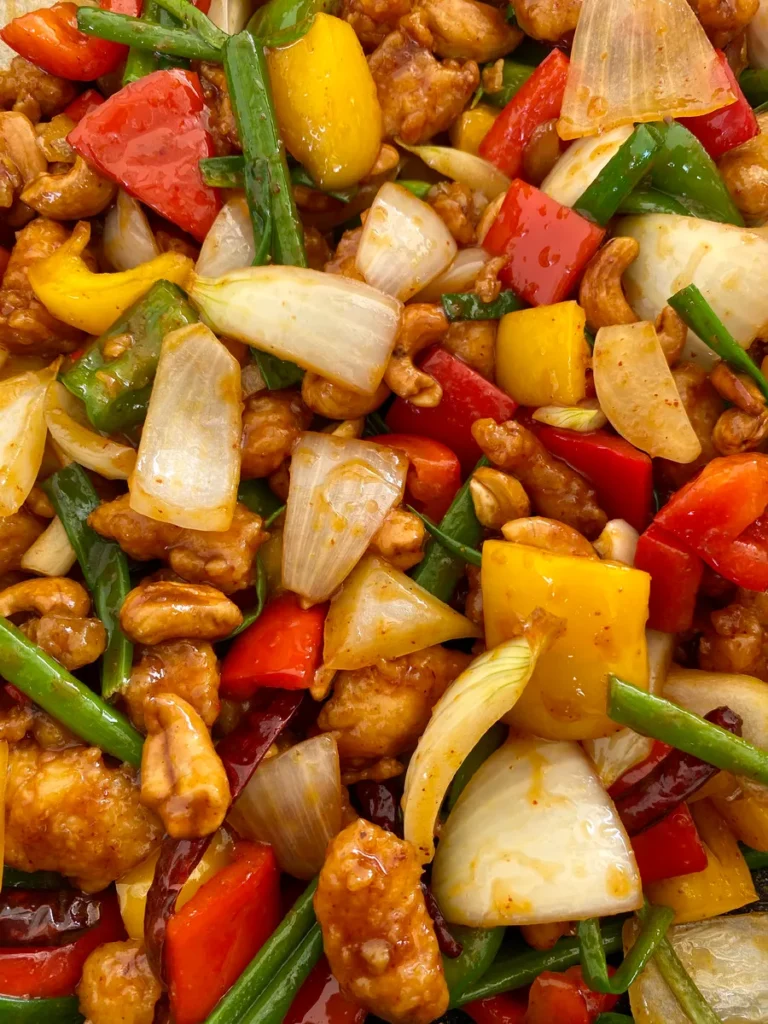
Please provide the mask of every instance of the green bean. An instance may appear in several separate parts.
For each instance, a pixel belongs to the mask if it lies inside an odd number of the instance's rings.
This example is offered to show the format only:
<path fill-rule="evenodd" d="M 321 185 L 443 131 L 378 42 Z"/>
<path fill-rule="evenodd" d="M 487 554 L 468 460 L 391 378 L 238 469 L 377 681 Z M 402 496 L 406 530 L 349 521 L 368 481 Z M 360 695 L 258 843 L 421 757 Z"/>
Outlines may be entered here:
<path fill-rule="evenodd" d="M 581 952 L 581 964 L 584 978 L 590 989 L 599 993 L 620 995 L 627 991 L 640 974 L 664 937 L 674 917 L 674 911 L 669 908 L 658 906 L 648 908 L 641 928 L 630 950 L 613 976 L 609 976 L 605 952 L 602 941 L 600 922 L 595 918 L 579 921 L 577 931 Z"/>
<path fill-rule="evenodd" d="M 412 507 L 408 505 L 408 510 L 420 518 L 427 530 L 435 540 L 454 556 L 479 568 L 482 563 L 482 556 L 481 552 L 456 540 L 425 516 Z"/>
<path fill-rule="evenodd" d="M 454 808 L 461 794 L 481 764 L 505 741 L 507 734 L 507 729 L 499 722 L 489 729 L 465 758 L 455 775 L 448 793 L 447 804 L 449 813 Z"/>
<path fill-rule="evenodd" d="M 451 959 L 443 956 L 444 973 L 450 996 L 450 1007 L 456 1007 L 467 989 L 480 980 L 491 966 L 500 948 L 506 932 L 506 927 L 484 929 L 452 925 L 450 929 L 451 935 L 462 947 L 462 952 L 458 957 Z"/>
<path fill-rule="evenodd" d="M 133 648 L 120 627 L 119 620 L 120 609 L 131 587 L 127 559 L 117 543 L 99 536 L 87 523 L 88 516 L 101 502 L 85 471 L 78 464 L 73 463 L 54 474 L 43 483 L 43 488 L 50 499 L 75 551 L 87 585 L 92 594 L 96 612 L 106 630 L 108 642 L 103 658 L 101 679 L 102 697 L 110 699 L 127 685 L 132 665 Z"/>
<path fill-rule="evenodd" d="M 241 1024 L 282 1024 L 298 991 L 323 953 L 323 939 L 320 927 L 316 922 L 301 941 L 292 955 L 285 961 L 256 1002 L 252 1004 L 241 1019 Z"/>
<path fill-rule="evenodd" d="M 0 994 L 0 1020 L 5 1024 L 82 1024 L 84 1018 L 79 1011 L 78 999 L 74 996 L 42 999 L 16 998 Z"/>
<path fill-rule="evenodd" d="M 210 45 L 188 30 L 155 25 L 131 16 L 119 14 L 88 7 L 80 7 L 77 14 L 77 28 L 85 34 L 120 43 L 143 50 L 169 54 L 173 56 L 221 63 L 223 56 L 222 51 Z"/>
<path fill-rule="evenodd" d="M 211 187 L 230 188 L 244 188 L 244 158 L 240 155 L 229 156 L 203 158 L 199 162 L 202 178 L 205 184 Z"/>
<path fill-rule="evenodd" d="M 441 300 L 446 317 L 452 322 L 462 320 L 497 320 L 509 313 L 527 308 L 527 304 L 522 300 L 511 290 L 506 290 L 501 292 L 497 299 L 489 303 L 483 302 L 474 292 L 460 293 L 447 293 L 442 295 Z"/>
<path fill-rule="evenodd" d="M 122 714 L 111 707 L 25 636 L 20 630 L 5 618 L 0 617 L 0 675 L 65 726 L 89 744 L 98 746 L 104 751 L 137 767 L 141 764 L 143 738 Z"/>
<path fill-rule="evenodd" d="M 750 68 L 743 71 L 739 78 L 739 85 L 751 106 L 757 107 L 768 101 L 768 70 L 764 69 L 752 69 Z"/>
<path fill-rule="evenodd" d="M 209 17 L 187 0 L 154 0 L 158 5 L 198 35 L 205 42 L 212 47 L 221 50 L 229 37 L 227 33 L 218 28 Z"/>
<path fill-rule="evenodd" d="M 322 192 L 344 203 L 348 203 L 358 194 L 359 190 L 357 186 L 352 186 L 346 189 L 340 190 L 325 190 L 315 183 L 308 171 L 302 165 L 296 165 L 290 169 L 290 176 L 293 183 L 298 185 L 302 185 L 313 190 Z"/>
<path fill-rule="evenodd" d="M 124 86 L 140 79 L 160 68 L 159 59 L 154 52 L 131 47 L 127 57 L 122 79 L 122 85 Z M 155 0 L 144 0 L 141 20 L 146 23 L 157 24 L 159 20 L 159 9 Z"/>

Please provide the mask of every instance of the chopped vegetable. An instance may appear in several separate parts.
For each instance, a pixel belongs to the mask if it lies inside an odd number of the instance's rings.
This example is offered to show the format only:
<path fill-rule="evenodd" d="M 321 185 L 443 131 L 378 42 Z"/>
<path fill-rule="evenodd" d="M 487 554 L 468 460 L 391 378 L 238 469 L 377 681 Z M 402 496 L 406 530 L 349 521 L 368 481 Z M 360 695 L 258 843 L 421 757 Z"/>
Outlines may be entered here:
<path fill-rule="evenodd" d="M 654 882 L 705 870 L 707 866 L 707 852 L 702 842 L 688 806 L 681 804 L 655 825 L 632 838 L 632 844 L 638 868 L 644 887 Z"/>
<path fill-rule="evenodd" d="M 648 173 L 656 157 L 661 141 L 658 135 L 646 126 L 640 124 L 599 172 L 594 180 L 573 204 L 573 209 L 603 227 L 615 215 L 622 202 Z"/>
<path fill-rule="evenodd" d="M 99 898 L 70 890 L 62 890 L 54 893 L 42 891 L 24 892 L 12 889 L 0 895 L 0 946 L 5 947 L 59 946 L 68 944 L 85 930 L 93 927 L 99 923 L 102 905 Z M 3 785 L 7 765 L 2 755 L 7 755 L 7 745 L 3 744 L 6 750 L 0 749 L 0 763 L 3 775 Z"/>
<path fill-rule="evenodd" d="M 441 302 L 444 295 L 450 295 L 473 287 L 481 271 L 488 260 L 488 253 L 480 247 L 471 247 L 460 250 L 448 268 L 417 293 L 415 299 L 420 302 Z M 467 299 L 478 298 L 471 292 L 461 298 Z M 460 319 L 469 319 L 473 317 L 456 317 Z"/>
<path fill-rule="evenodd" d="M 458 150 L 475 155 L 479 155 L 479 147 L 494 122 L 499 115 L 498 109 L 487 104 L 481 103 L 476 106 L 463 112 L 452 126 L 449 133 L 451 144 Z M 527 69 L 531 74 L 533 69 Z"/>
<path fill-rule="evenodd" d="M 82 1024 L 84 1019 L 79 1011 L 78 999 L 74 996 L 51 999 L 22 999 L 0 996 L 0 1010 L 4 1024 Z"/>
<path fill-rule="evenodd" d="M 59 447 L 70 459 L 108 479 L 127 479 L 135 464 L 136 454 L 134 449 L 104 437 L 92 429 L 85 412 L 85 407 L 60 382 L 52 381 L 48 388 L 45 405 L 45 419 L 50 435 Z"/>
<path fill-rule="evenodd" d="M 639 538 L 635 560 L 636 567 L 649 573 L 651 577 L 648 624 L 650 628 L 669 633 L 684 632 L 692 627 L 696 602 L 704 567 L 702 560 L 672 534 L 654 522 Z"/>
<path fill-rule="evenodd" d="M 238 270 L 252 265 L 255 254 L 255 247 L 252 224 L 246 200 L 241 196 L 235 196 L 226 202 L 218 214 L 204 242 L 195 266 L 196 273 L 209 277 L 218 277 L 232 270 Z"/>
<path fill-rule="evenodd" d="M 318 1021 L 328 1024 L 363 1024 L 368 1013 L 364 1008 L 350 999 L 340 991 L 338 982 L 332 973 L 325 957 L 321 957 L 297 993 L 282 1024 L 314 1024 Z"/>
<path fill-rule="evenodd" d="M 480 551 L 469 547 L 453 539 L 450 535 L 445 533 L 425 516 L 420 514 L 409 505 L 408 509 L 418 515 L 428 532 L 435 539 L 454 555 L 479 568 L 482 561 L 482 555 Z"/>
<path fill-rule="evenodd" d="M 186 30 L 132 18 L 119 14 L 96 10 L 89 7 L 78 11 L 76 24 L 80 32 L 86 36 L 96 36 L 100 41 L 110 40 L 114 46 L 119 43 L 149 52 L 156 51 L 176 57 L 220 62 L 222 58 L 221 50 L 200 39 L 196 34 Z M 126 84 L 143 80 L 142 76 Z"/>
<path fill-rule="evenodd" d="M 557 428 L 574 431 L 580 433 L 590 433 L 600 429 L 608 423 L 607 418 L 596 399 L 587 399 L 574 406 L 548 405 L 538 407 L 532 414 L 533 421 Z M 624 522 L 624 520 L 618 519 L 610 522 Z"/>
<path fill-rule="evenodd" d="M 417 157 L 433 170 L 442 175 L 460 183 L 492 200 L 507 190 L 510 184 L 510 178 L 492 163 L 478 155 L 463 151 L 459 148 L 432 145 L 412 146 L 400 143 L 401 146 Z"/>
<path fill-rule="evenodd" d="M 458 293 L 445 293 L 441 295 L 440 300 L 449 321 L 466 320 L 498 320 L 507 314 L 525 308 L 525 303 L 511 290 L 503 290 L 497 299 L 489 303 L 483 302 L 474 292 Z"/>
<path fill-rule="evenodd" d="M 407 456 L 409 463 L 405 487 L 409 501 L 418 511 L 432 520 L 440 520 L 446 513 L 461 486 L 461 469 L 457 456 L 446 446 L 436 441 L 416 435 L 387 433 L 369 438 L 371 442 L 400 451 Z"/>
<path fill-rule="evenodd" d="M 643 924 L 623 962 L 613 975 L 609 976 L 599 921 L 594 918 L 579 921 L 577 932 L 581 948 L 581 965 L 585 980 L 591 990 L 616 995 L 624 993 L 637 978 L 665 935 L 674 916 L 674 912 L 665 906 L 648 907 Z"/>
<path fill-rule="evenodd" d="M 624 125 L 596 135 L 591 135 L 573 142 L 565 151 L 541 184 L 541 190 L 563 206 L 574 207 L 581 196 L 585 194 L 603 170 L 614 158 L 633 135 L 634 130 L 632 125 Z"/>
<path fill-rule="evenodd" d="M 736 102 L 705 115 L 680 119 L 683 125 L 696 136 L 713 159 L 717 160 L 727 152 L 757 135 L 759 131 L 757 119 L 742 91 L 730 66 L 726 56 L 722 51 L 718 51 L 717 56 L 722 69 L 729 81 L 730 89 L 736 98 Z"/>
<path fill-rule="evenodd" d="M 45 400 L 48 387 L 55 378 L 56 365 L 43 370 L 23 372 L 0 381 L 0 407 L 2 411 L 0 433 L 0 516 L 10 516 L 17 512 L 27 498 L 35 482 L 43 457 L 46 437 Z"/>
<path fill-rule="evenodd" d="M 117 196 L 117 201 L 107 214 L 104 224 L 103 242 L 105 257 L 114 270 L 122 271 L 130 270 L 157 257 L 160 251 L 141 205 L 121 188 Z"/>
<path fill-rule="evenodd" d="M 88 88 L 69 104 L 64 108 L 63 113 L 76 123 L 91 110 L 100 105 L 104 102 L 104 97 L 95 88 Z"/>
<path fill-rule="evenodd" d="M 55 516 L 38 539 L 25 552 L 21 560 L 21 569 L 27 572 L 50 577 L 67 575 L 78 558 L 59 517 Z"/>

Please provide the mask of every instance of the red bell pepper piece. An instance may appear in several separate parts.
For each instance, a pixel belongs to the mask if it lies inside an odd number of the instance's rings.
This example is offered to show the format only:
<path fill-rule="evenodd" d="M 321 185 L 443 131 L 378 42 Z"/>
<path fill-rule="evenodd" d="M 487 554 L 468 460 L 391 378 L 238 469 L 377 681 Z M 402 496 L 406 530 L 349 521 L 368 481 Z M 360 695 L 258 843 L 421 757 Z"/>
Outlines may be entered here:
<path fill-rule="evenodd" d="M 528 1010 L 524 1024 L 590 1024 L 594 1024 L 600 1014 L 610 1011 L 618 1000 L 618 996 L 596 993 L 589 989 L 583 979 L 580 967 L 573 967 L 562 973 L 544 972 L 536 978 L 530 989 Z"/>
<path fill-rule="evenodd" d="M 236 849 L 234 862 L 214 875 L 168 923 L 165 949 L 171 1010 L 176 1024 L 200 1024 L 235 981 L 280 921 L 279 869 L 272 848 L 265 844 L 242 842 Z"/>
<path fill-rule="evenodd" d="M 396 399 L 386 415 L 386 422 L 393 432 L 426 437 L 446 445 L 458 456 L 464 474 L 471 472 L 482 453 L 471 433 L 471 427 L 476 419 L 489 417 L 501 422 L 512 418 L 517 408 L 515 401 L 463 362 L 441 348 L 433 348 L 419 366 L 442 386 L 443 394 L 440 404 L 434 408 L 419 408 L 400 398 Z"/>
<path fill-rule="evenodd" d="M 461 466 L 458 458 L 450 448 L 428 437 L 390 433 L 368 439 L 374 442 L 404 452 L 410 461 L 406 480 L 406 493 L 409 503 L 424 515 L 436 522 L 442 519 L 461 484 Z"/>
<path fill-rule="evenodd" d="M 91 81 L 116 69 L 127 53 L 128 47 L 81 33 L 77 27 L 77 4 L 69 2 L 63 2 L 25 14 L 12 20 L 0 30 L 0 39 L 27 60 L 51 74 L 75 81 Z M 137 17 L 141 11 L 141 0 L 100 0 L 101 9 Z"/>
<path fill-rule="evenodd" d="M 707 854 L 687 804 L 681 804 L 651 828 L 632 837 L 631 842 L 643 884 L 680 875 L 703 871 L 707 866 Z"/>
<path fill-rule="evenodd" d="M 73 121 L 77 123 L 88 113 L 105 102 L 104 98 L 95 88 L 90 88 L 86 90 L 64 109 L 63 113 Z"/>
<path fill-rule="evenodd" d="M 0 282 L 5 272 L 11 255 L 10 251 L 5 248 L 0 246 Z"/>
<path fill-rule="evenodd" d="M 526 995 L 521 993 L 504 993 L 499 995 L 475 1001 L 462 1006 L 462 1011 L 472 1018 L 475 1024 L 525 1024 L 528 1000 Z"/>
<path fill-rule="evenodd" d="M 696 136 L 713 159 L 718 160 L 723 154 L 756 136 L 759 131 L 759 126 L 754 112 L 743 93 L 724 53 L 718 50 L 717 56 L 728 78 L 731 89 L 737 98 L 736 102 L 705 115 L 680 118 L 680 123 Z"/>
<path fill-rule="evenodd" d="M 599 247 L 605 235 L 604 230 L 517 177 L 512 182 L 499 212 L 484 240 L 484 248 L 494 256 L 507 256 L 507 262 L 498 274 L 502 283 L 532 305 L 546 305 L 559 302 L 569 297 L 587 264 Z"/>
<path fill-rule="evenodd" d="M 622 438 L 602 430 L 586 433 L 581 433 L 547 426 L 527 417 L 525 423 L 552 454 L 566 462 L 589 481 L 596 489 L 600 504 L 610 518 L 624 519 L 639 531 L 643 531 L 651 519 L 653 494 L 652 465 L 651 458 Z"/>
<path fill-rule="evenodd" d="M 214 155 L 214 144 L 207 127 L 207 113 L 198 74 L 178 69 L 157 71 L 126 86 L 84 117 L 68 137 L 73 148 L 100 171 L 164 217 L 202 241 L 221 206 L 217 191 L 203 184 L 198 160 Z"/>
<path fill-rule="evenodd" d="M 569 59 L 559 50 L 553 49 L 503 109 L 482 141 L 479 148 L 480 156 L 492 163 L 511 178 L 516 178 L 522 166 L 524 151 L 534 132 L 541 124 L 559 116 L 561 109 L 569 68 Z"/>
<path fill-rule="evenodd" d="M 304 609 L 300 606 L 298 597 L 291 593 L 286 593 L 270 601 L 259 618 L 236 639 L 223 661 L 221 676 L 221 695 L 240 700 L 248 699 L 261 687 L 273 687 L 295 690 L 309 687 L 322 658 L 323 631 L 327 605 L 323 604 Z"/>
<path fill-rule="evenodd" d="M 343 995 L 326 959 L 323 957 L 315 966 L 295 997 L 284 1019 L 282 1024 L 363 1024 L 368 1013 L 363 1007 Z"/>
<path fill-rule="evenodd" d="M 83 966 L 90 953 L 102 944 L 123 939 L 125 933 L 116 897 L 111 891 L 103 897 L 99 923 L 73 942 L 57 947 L 22 947 L 0 948 L 0 995 L 28 998 L 53 998 L 73 995 L 81 978 Z"/>
<path fill-rule="evenodd" d="M 705 565 L 697 555 L 656 523 L 652 523 L 639 539 L 635 559 L 635 567 L 649 573 L 651 577 L 648 626 L 661 632 L 677 633 L 690 629 L 693 623 L 696 601 Z"/>

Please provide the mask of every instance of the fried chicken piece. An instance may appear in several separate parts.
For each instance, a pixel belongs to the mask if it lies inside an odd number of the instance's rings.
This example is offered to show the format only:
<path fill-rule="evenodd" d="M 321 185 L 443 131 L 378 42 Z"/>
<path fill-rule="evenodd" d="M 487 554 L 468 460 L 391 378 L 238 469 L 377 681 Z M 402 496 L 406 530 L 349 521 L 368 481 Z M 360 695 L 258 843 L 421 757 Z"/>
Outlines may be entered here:
<path fill-rule="evenodd" d="M 0 109 L 10 109 L 24 113 L 35 124 L 43 118 L 51 118 L 62 110 L 75 98 L 77 90 L 74 84 L 64 79 L 49 74 L 19 56 L 13 58 L 8 69 L 0 70 Z"/>
<path fill-rule="evenodd" d="M 701 446 L 701 454 L 692 463 L 682 464 L 663 459 L 654 460 L 656 472 L 659 480 L 670 493 L 678 489 L 695 476 L 705 465 L 719 454 L 713 442 L 713 432 L 719 418 L 725 407 L 724 402 L 710 381 L 706 370 L 694 363 L 682 362 L 673 368 L 672 373 L 683 405 Z"/>
<path fill-rule="evenodd" d="M 512 0 L 517 22 L 525 34 L 539 40 L 557 42 L 572 33 L 576 28 L 581 10 L 582 0 Z"/>
<path fill-rule="evenodd" d="M 768 682 L 768 597 L 764 594 L 739 589 L 732 603 L 709 614 L 709 620 L 699 641 L 698 658 L 699 668 L 707 671 L 753 675 Z"/>
<path fill-rule="evenodd" d="M 205 641 L 183 639 L 138 648 L 128 684 L 122 693 L 131 719 L 138 729 L 145 733 L 144 705 L 147 697 L 170 692 L 186 700 L 200 716 L 208 728 L 212 727 L 220 710 L 219 691 L 220 676 L 218 662 L 212 645 Z"/>
<path fill-rule="evenodd" d="M 242 479 L 263 478 L 274 472 L 290 454 L 292 447 L 303 431 L 308 428 L 312 419 L 312 412 L 303 402 L 299 393 L 293 390 L 262 391 L 252 395 L 246 400 L 243 413 L 241 472 Z"/>
<path fill-rule="evenodd" d="M 213 138 L 216 156 L 224 156 L 240 153 L 242 150 L 228 89 L 225 72 L 222 65 L 200 62 L 199 73 L 205 103 L 209 111 L 209 130 Z"/>
<path fill-rule="evenodd" d="M 759 7 L 759 0 L 688 0 L 714 46 L 722 49 L 745 29 L 756 13 Z"/>
<path fill-rule="evenodd" d="M 0 575 L 19 569 L 22 557 L 27 550 L 42 533 L 45 527 L 37 518 L 23 508 L 9 517 L 0 517 Z"/>
<path fill-rule="evenodd" d="M 378 46 L 388 34 L 396 29 L 399 19 L 410 11 L 412 0 L 342 0 L 340 16 L 351 25 L 364 48 L 370 50 Z"/>

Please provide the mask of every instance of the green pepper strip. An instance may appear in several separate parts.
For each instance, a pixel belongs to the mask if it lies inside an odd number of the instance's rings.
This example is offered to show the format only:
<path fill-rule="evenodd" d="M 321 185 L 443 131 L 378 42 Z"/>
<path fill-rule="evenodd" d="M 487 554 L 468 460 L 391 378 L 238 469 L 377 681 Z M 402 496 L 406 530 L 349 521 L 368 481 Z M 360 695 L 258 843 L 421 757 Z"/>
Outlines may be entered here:
<path fill-rule="evenodd" d="M 15 998 L 0 995 L 0 1020 L 5 1024 L 82 1024 L 84 1018 L 80 1012 L 78 1000 L 76 996 L 44 999 Z"/>
<path fill-rule="evenodd" d="M 104 751 L 137 767 L 141 764 L 143 738 L 122 714 L 111 707 L 25 636 L 21 631 L 5 618 L 0 617 L 0 674 L 56 719 L 89 744 L 98 746 Z"/>
<path fill-rule="evenodd" d="M 656 214 L 669 214 L 689 216 L 689 211 L 677 200 L 658 191 L 648 188 L 634 190 L 630 195 L 624 197 L 616 213 L 623 215 Z"/>
<path fill-rule="evenodd" d="M 245 1020 L 244 1016 L 260 998 L 278 973 L 279 969 L 294 957 L 301 943 L 312 930 L 316 920 L 313 905 L 313 897 L 318 882 L 315 878 L 308 886 L 238 979 L 218 1003 L 206 1020 L 205 1024 L 231 1024 Z"/>
<path fill-rule="evenodd" d="M 581 952 L 581 964 L 584 978 L 589 988 L 600 993 L 618 995 L 625 993 L 642 971 L 664 937 L 674 917 L 674 911 L 666 907 L 657 906 L 650 908 L 632 947 L 613 976 L 609 976 L 605 952 L 603 947 L 600 923 L 596 918 L 579 921 L 577 931 Z"/>
<path fill-rule="evenodd" d="M 154 0 L 158 5 L 178 20 L 189 29 L 193 31 L 205 42 L 212 47 L 217 49 L 222 50 L 228 38 L 228 34 L 217 27 L 206 14 L 199 10 L 188 0 Z"/>
<path fill-rule="evenodd" d="M 246 29 L 266 46 L 271 47 L 285 46 L 296 41 L 306 34 L 312 26 L 316 13 L 336 14 L 339 6 L 339 0 L 271 0 L 253 14 Z"/>
<path fill-rule="evenodd" d="M 71 888 L 69 882 L 62 876 L 55 872 L 41 871 L 28 873 L 8 866 L 4 866 L 2 877 L 2 884 L 3 888 L 38 890 L 58 890 Z"/>
<path fill-rule="evenodd" d="M 461 794 L 482 763 L 497 749 L 504 743 L 507 735 L 507 729 L 500 723 L 495 723 L 484 735 L 466 757 L 455 775 L 450 787 L 447 799 L 447 807 L 450 813 L 456 804 Z"/>
<path fill-rule="evenodd" d="M 510 59 L 504 59 L 501 88 L 494 92 L 489 92 L 483 89 L 481 98 L 497 108 L 504 108 L 535 71 L 535 67 Z"/>
<path fill-rule="evenodd" d="M 509 313 L 527 308 L 527 304 L 522 300 L 511 290 L 506 290 L 501 292 L 497 299 L 489 303 L 483 302 L 474 292 L 458 293 L 446 293 L 441 296 L 441 300 L 445 314 L 450 322 L 465 320 L 475 321 L 484 320 L 497 320 Z"/>
<path fill-rule="evenodd" d="M 580 945 L 576 936 L 560 939 L 551 950 L 541 952 L 532 949 L 499 957 L 480 980 L 467 988 L 456 1002 L 457 1006 L 530 985 L 538 975 L 545 971 L 562 971 L 580 962 Z M 602 930 L 602 942 L 606 955 L 611 955 L 622 951 L 622 920 L 611 919 Z"/>
<path fill-rule="evenodd" d="M 750 871 L 762 870 L 768 868 L 768 852 L 759 851 L 742 845 L 741 850 Z"/>
<path fill-rule="evenodd" d="M 609 675 L 609 692 L 608 715 L 615 722 L 627 726 L 648 737 L 662 741 L 682 751 L 693 755 L 720 769 L 744 776 L 768 786 L 768 752 L 763 750 L 665 699 L 654 696 L 627 683 L 613 675 Z"/>
<path fill-rule="evenodd" d="M 603 226 L 614 216 L 621 203 L 643 179 L 651 167 L 662 144 L 661 136 L 644 125 L 640 125 L 619 149 L 573 206 L 576 212 Z"/>
<path fill-rule="evenodd" d="M 119 626 L 120 609 L 131 587 L 127 558 L 116 542 L 100 537 L 87 523 L 88 516 L 101 502 L 87 474 L 79 465 L 73 463 L 54 474 L 43 483 L 43 488 L 50 499 L 75 551 L 87 585 L 93 596 L 95 609 L 107 632 L 108 644 L 102 661 L 102 696 L 108 700 L 124 688 L 128 681 L 132 665 L 133 647 Z"/>
<path fill-rule="evenodd" d="M 745 69 L 739 77 L 739 85 L 746 98 L 752 107 L 757 107 L 768 101 L 768 69 Z"/>
<path fill-rule="evenodd" d="M 462 945 L 462 953 L 454 960 L 443 956 L 443 968 L 450 995 L 450 1007 L 457 1006 L 466 990 L 480 980 L 490 968 L 502 944 L 506 931 L 505 927 L 485 929 L 451 925 L 450 929 L 452 936 Z"/>
<path fill-rule="evenodd" d="M 256 581 L 255 586 L 257 602 L 254 608 L 245 613 L 241 625 L 235 629 L 224 639 L 229 640 L 233 639 L 254 623 L 261 615 L 266 601 L 267 593 L 267 580 L 260 554 L 256 555 Z"/>
<path fill-rule="evenodd" d="M 479 568 L 482 563 L 482 554 L 478 550 L 463 544 L 456 540 L 425 516 L 408 505 L 408 510 L 420 518 L 427 530 L 437 541 L 453 555 Z"/>
<path fill-rule="evenodd" d="M 746 352 L 734 339 L 702 294 L 696 285 L 692 284 L 677 292 L 668 300 L 669 304 L 684 321 L 689 328 L 722 359 L 753 378 L 763 394 L 768 398 L 768 381 Z"/>
<path fill-rule="evenodd" d="M 416 180 L 401 179 L 396 181 L 397 184 L 403 187 L 420 199 L 424 199 L 432 187 L 432 183 Z"/>
<path fill-rule="evenodd" d="M 223 58 L 222 50 L 210 45 L 188 30 L 161 26 L 146 22 L 132 16 L 119 14 L 88 7 L 80 7 L 77 14 L 78 29 L 83 33 L 151 52 L 157 52 L 178 57 L 221 63 Z"/>

